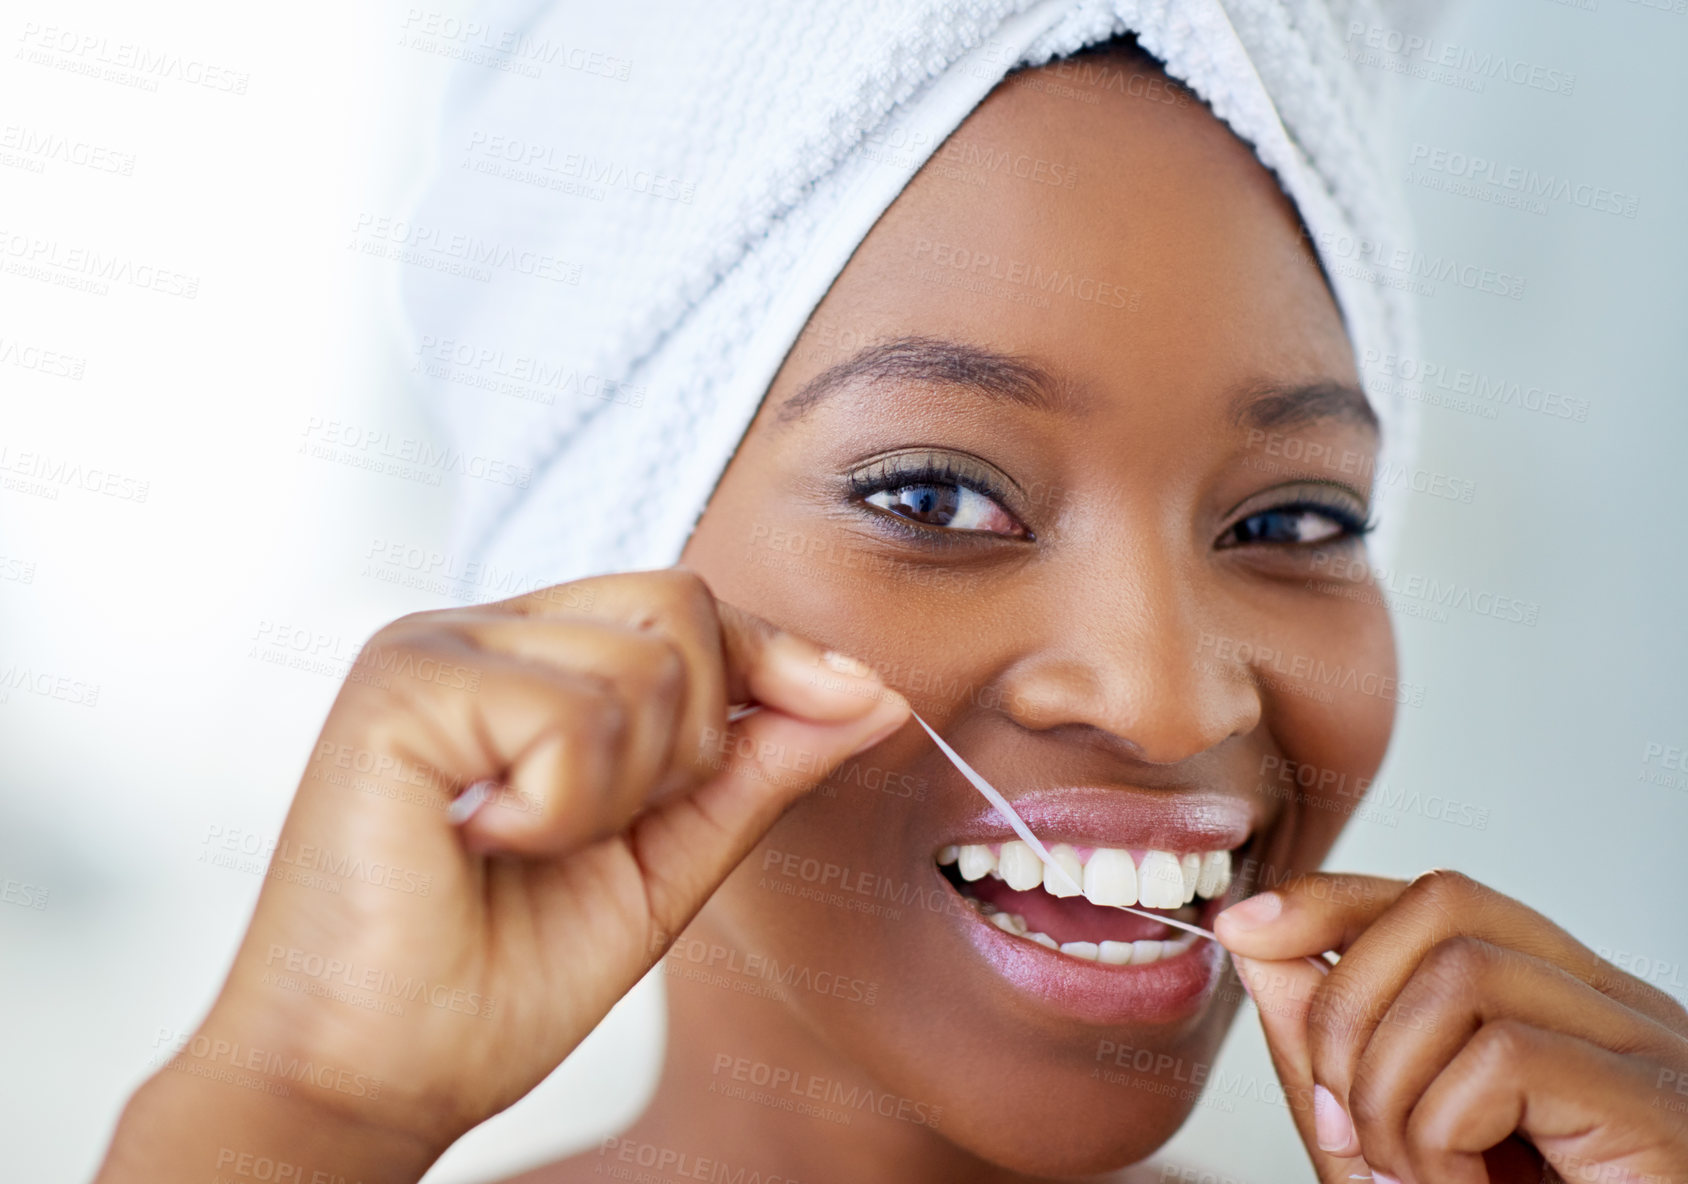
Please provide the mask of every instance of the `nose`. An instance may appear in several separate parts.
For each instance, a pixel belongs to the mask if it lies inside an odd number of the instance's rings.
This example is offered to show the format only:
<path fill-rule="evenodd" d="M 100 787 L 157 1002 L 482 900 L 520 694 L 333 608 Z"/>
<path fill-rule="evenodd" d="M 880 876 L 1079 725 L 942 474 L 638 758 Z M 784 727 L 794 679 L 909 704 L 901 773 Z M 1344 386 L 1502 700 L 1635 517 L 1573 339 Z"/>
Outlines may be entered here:
<path fill-rule="evenodd" d="M 1027 631 L 1027 644 L 1002 677 L 1004 708 L 1019 725 L 1035 731 L 1077 726 L 1097 730 L 1138 760 L 1154 764 L 1174 765 L 1254 730 L 1263 716 L 1262 694 L 1244 663 L 1200 643 L 1225 630 L 1218 622 L 1220 611 L 1169 554 L 1149 561 L 1140 553 L 1134 561 L 1108 573 L 1091 566 L 1081 578 L 1049 581 Z M 1052 601 L 1047 597 L 1052 586 L 1065 589 Z"/>

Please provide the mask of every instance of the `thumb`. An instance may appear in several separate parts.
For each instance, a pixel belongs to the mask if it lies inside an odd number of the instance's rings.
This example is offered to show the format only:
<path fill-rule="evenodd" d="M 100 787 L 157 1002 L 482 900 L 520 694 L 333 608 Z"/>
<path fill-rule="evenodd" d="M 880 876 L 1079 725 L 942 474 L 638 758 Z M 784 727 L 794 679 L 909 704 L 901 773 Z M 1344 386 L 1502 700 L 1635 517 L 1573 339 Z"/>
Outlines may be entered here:
<path fill-rule="evenodd" d="M 868 664 L 828 649 L 725 601 L 716 601 L 728 700 L 733 703 L 752 702 L 804 720 L 834 722 L 865 719 L 876 706 L 891 705 L 907 717 L 908 705 L 898 693 L 885 686 Z"/>
<path fill-rule="evenodd" d="M 1266 961 L 1232 954 L 1237 971 L 1258 1012 L 1268 1049 L 1294 1122 L 1321 1184 L 1337 1184 L 1375 1179 L 1380 1184 L 1394 1184 L 1388 1177 L 1374 1174 L 1361 1157 L 1339 1157 L 1322 1150 L 1321 1146 L 1347 1146 L 1352 1123 L 1332 1094 L 1313 1083 L 1307 1021 L 1312 1001 L 1325 975 L 1306 960 Z"/>
<path fill-rule="evenodd" d="M 721 742 L 719 773 L 689 793 L 677 795 L 654 806 L 636 821 L 629 836 L 644 874 L 651 915 L 661 934 L 678 934 L 720 884 L 796 799 L 830 775 L 840 764 L 887 739 L 908 721 L 909 705 L 899 696 L 889 692 L 858 717 L 836 722 L 805 720 L 768 707 L 735 723 Z"/>

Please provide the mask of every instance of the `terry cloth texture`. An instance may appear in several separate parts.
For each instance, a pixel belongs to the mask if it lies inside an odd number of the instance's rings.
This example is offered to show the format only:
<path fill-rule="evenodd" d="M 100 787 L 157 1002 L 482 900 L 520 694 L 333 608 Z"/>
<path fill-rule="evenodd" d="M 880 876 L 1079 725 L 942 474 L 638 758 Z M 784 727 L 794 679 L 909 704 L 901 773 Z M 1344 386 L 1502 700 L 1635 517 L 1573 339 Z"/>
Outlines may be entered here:
<path fill-rule="evenodd" d="M 1367 260 L 1376 245 L 1405 239 L 1380 122 L 1391 72 L 1357 59 L 1366 31 L 1403 23 L 1368 0 L 743 0 L 721 6 L 686 0 L 553 4 L 480 4 L 472 21 L 421 13 L 404 34 L 459 59 L 431 177 L 396 238 L 420 249 L 432 265 L 404 267 L 402 301 L 426 399 L 474 477 L 461 482 L 455 554 L 523 577 L 524 586 L 674 563 L 786 353 L 856 246 L 920 166 L 1005 75 L 1128 31 L 1252 147 L 1296 204 L 1320 255 L 1359 358 L 1412 353 L 1409 299 Z M 1412 450 L 1410 404 L 1382 384 L 1367 384 L 1385 433 L 1382 473 L 1399 473 Z M 1380 481 L 1375 555 L 1388 549 L 1408 483 Z"/>

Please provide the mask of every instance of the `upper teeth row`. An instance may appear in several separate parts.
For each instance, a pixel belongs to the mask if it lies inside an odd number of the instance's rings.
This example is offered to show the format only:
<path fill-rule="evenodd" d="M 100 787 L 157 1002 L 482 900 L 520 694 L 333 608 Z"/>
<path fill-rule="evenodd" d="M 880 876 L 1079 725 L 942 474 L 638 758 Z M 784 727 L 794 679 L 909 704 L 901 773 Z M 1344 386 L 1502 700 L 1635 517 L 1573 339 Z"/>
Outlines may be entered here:
<path fill-rule="evenodd" d="M 1156 849 L 1145 852 L 1139 865 L 1127 850 L 1097 847 L 1085 861 L 1072 846 L 1061 842 L 1048 848 L 1051 856 L 1083 890 L 1083 896 L 1096 905 L 1139 905 L 1146 908 L 1177 908 L 1196 897 L 1215 898 L 1223 895 L 1232 880 L 1231 856 L 1228 849 L 1178 855 Z M 1014 840 L 1000 844 L 1000 850 L 984 844 L 950 845 L 939 850 L 939 864 L 956 863 L 963 879 L 973 882 L 989 874 L 1022 891 L 1041 885 L 1050 894 L 1061 897 L 1076 895 L 1056 871 L 1044 865 L 1026 842 Z"/>

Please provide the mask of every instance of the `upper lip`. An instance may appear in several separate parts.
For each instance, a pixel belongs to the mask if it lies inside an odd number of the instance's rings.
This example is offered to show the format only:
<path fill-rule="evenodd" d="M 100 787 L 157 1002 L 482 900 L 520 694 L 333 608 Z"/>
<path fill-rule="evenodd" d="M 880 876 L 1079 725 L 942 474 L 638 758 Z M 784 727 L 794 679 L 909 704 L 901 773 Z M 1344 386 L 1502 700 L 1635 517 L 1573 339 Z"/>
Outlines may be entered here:
<path fill-rule="evenodd" d="M 1170 793 L 1164 790 L 1075 786 L 1029 790 L 1005 796 L 1033 833 L 1044 841 L 1119 848 L 1140 848 L 1182 852 L 1241 848 L 1259 824 L 1255 806 L 1230 794 L 1198 790 Z M 992 805 L 980 799 L 977 810 L 954 825 L 948 843 L 986 843 L 1016 838 L 1014 830 Z"/>

